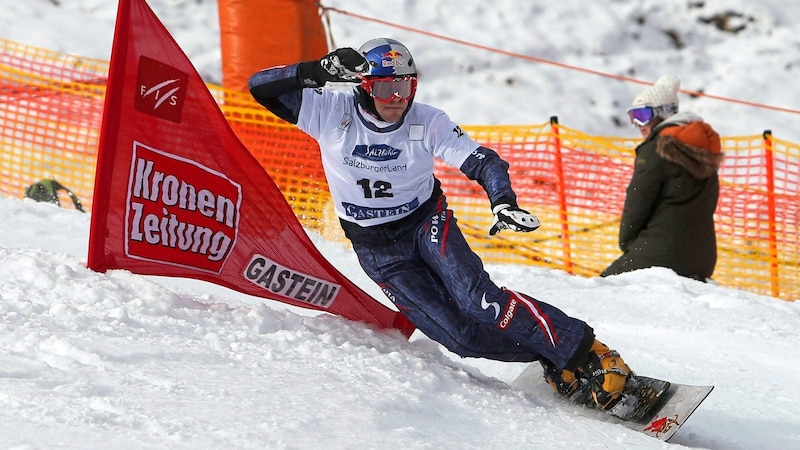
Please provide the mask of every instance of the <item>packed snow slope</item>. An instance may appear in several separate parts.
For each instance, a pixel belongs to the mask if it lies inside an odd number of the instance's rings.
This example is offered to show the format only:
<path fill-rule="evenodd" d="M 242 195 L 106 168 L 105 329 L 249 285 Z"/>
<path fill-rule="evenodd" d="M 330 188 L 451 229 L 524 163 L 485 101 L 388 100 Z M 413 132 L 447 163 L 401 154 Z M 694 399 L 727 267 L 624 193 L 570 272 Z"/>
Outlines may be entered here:
<path fill-rule="evenodd" d="M 526 365 L 456 357 L 417 331 L 408 342 L 397 334 L 380 332 L 337 317 L 294 308 L 278 302 L 245 296 L 214 285 L 188 280 L 135 275 L 121 269 L 98 274 L 86 268 L 89 215 L 47 204 L 4 198 L 0 200 L 0 424 L 0 447 L 21 449 L 196 448 L 501 448 L 667 448 L 667 444 L 620 427 L 584 417 L 557 402 L 548 390 L 530 399 L 507 387 Z M 665 269 L 651 269 L 610 278 L 577 278 L 562 272 L 523 266 L 488 265 L 487 270 L 499 284 L 531 294 L 591 323 L 600 339 L 619 350 L 635 371 L 684 383 L 716 385 L 714 392 L 671 441 L 685 446 L 718 449 L 800 449 L 800 417 L 796 412 L 800 389 L 793 376 L 800 364 L 800 305 L 682 278 Z M 379 300 L 383 294 L 360 270 L 350 249 L 312 235 L 322 252 L 345 274 Z"/>

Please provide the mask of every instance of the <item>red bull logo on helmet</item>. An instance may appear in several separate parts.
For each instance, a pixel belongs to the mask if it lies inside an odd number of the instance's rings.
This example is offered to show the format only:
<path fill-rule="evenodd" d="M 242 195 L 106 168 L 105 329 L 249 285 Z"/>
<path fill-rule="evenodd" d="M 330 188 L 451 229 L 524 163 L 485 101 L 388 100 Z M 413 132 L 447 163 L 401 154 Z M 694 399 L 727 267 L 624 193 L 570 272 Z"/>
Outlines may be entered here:
<path fill-rule="evenodd" d="M 390 50 L 390 51 L 383 53 L 381 57 L 381 61 L 382 67 L 391 67 L 406 66 L 407 64 L 405 58 L 403 54 L 395 50 Z"/>

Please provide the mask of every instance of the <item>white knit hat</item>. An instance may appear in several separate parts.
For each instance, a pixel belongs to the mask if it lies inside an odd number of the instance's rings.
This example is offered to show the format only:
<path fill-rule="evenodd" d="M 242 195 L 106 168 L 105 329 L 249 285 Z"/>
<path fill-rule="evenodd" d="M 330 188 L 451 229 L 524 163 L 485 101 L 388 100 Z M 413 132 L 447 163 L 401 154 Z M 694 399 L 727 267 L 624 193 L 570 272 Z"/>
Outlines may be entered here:
<path fill-rule="evenodd" d="M 636 96 L 632 104 L 634 106 L 647 105 L 656 109 L 659 117 L 666 118 L 678 112 L 679 105 L 678 92 L 680 89 L 680 81 L 675 75 L 663 75 L 658 79 L 654 85 L 646 89 Z"/>

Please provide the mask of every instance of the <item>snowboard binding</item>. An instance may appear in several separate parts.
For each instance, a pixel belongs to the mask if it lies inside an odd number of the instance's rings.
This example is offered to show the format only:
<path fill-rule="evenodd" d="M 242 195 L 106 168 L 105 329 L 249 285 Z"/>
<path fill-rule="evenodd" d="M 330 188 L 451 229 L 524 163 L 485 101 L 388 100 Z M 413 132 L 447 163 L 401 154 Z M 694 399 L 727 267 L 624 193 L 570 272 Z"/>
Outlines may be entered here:
<path fill-rule="evenodd" d="M 558 395 L 563 396 L 573 403 L 595 407 L 626 420 L 637 420 L 642 418 L 657 404 L 660 397 L 669 387 L 669 382 L 656 383 L 637 378 L 618 353 L 596 339 L 592 345 L 587 359 L 574 372 L 566 369 L 560 371 L 547 361 L 541 360 L 544 371 L 544 377 Z"/>

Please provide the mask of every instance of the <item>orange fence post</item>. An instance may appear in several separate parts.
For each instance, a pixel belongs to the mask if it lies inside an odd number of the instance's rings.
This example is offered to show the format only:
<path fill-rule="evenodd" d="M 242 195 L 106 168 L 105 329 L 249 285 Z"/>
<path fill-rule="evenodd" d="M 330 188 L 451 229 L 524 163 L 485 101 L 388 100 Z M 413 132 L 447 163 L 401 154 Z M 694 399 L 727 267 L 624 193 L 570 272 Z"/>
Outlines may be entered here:
<path fill-rule="evenodd" d="M 222 60 L 222 83 L 225 88 L 247 93 L 247 82 L 250 75 L 256 71 L 272 66 L 319 58 L 325 55 L 328 51 L 327 39 L 319 12 L 319 3 L 315 0 L 218 0 L 218 9 L 220 28 L 220 45 Z"/>
<path fill-rule="evenodd" d="M 558 181 L 557 186 L 559 210 L 559 216 L 561 224 L 562 234 L 562 246 L 564 254 L 564 270 L 573 275 L 572 266 L 571 247 L 565 185 L 565 178 L 562 159 L 562 149 L 559 131 L 558 119 L 557 116 L 551 116 L 550 121 L 552 133 L 552 137 L 551 141 L 554 148 L 556 174 Z"/>
<path fill-rule="evenodd" d="M 780 291 L 777 242 L 776 220 L 775 187 L 774 159 L 772 137 L 771 130 L 765 130 L 763 134 L 765 154 L 766 188 L 768 215 L 768 231 L 770 267 L 770 276 L 772 295 L 779 298 Z"/>

